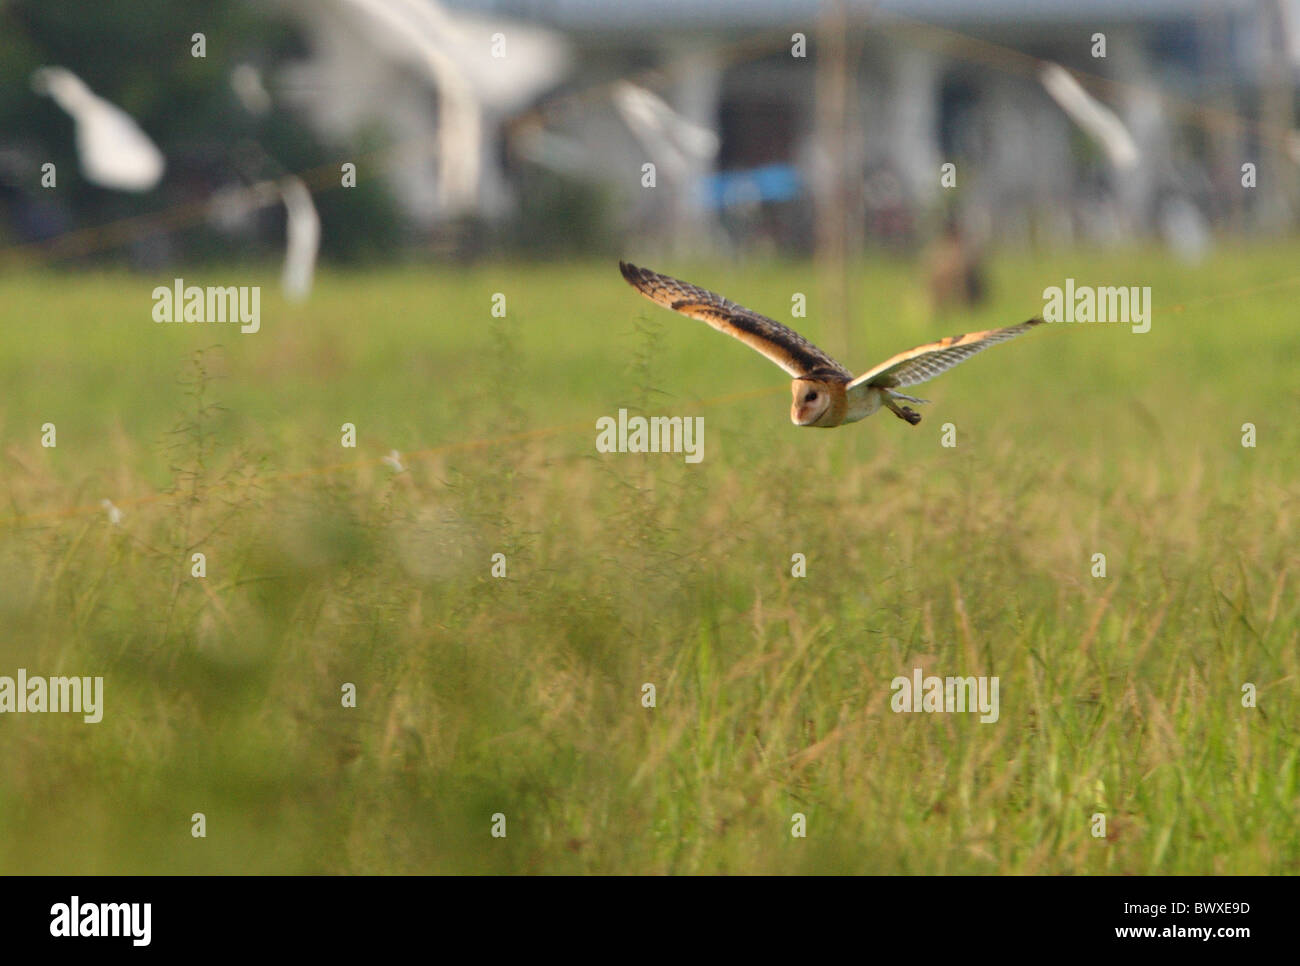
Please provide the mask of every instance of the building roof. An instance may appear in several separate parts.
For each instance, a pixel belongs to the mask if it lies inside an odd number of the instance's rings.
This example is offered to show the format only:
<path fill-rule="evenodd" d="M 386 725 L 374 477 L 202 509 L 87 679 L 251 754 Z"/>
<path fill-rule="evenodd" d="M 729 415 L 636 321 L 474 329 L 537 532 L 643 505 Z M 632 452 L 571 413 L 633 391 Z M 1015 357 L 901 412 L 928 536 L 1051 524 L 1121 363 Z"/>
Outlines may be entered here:
<path fill-rule="evenodd" d="M 550 25 L 568 30 L 597 32 L 642 29 L 649 26 L 718 28 L 733 27 L 772 27 L 807 20 L 812 26 L 828 5 L 822 0 L 443 0 L 450 7 Z M 847 11 L 859 15 L 884 14 L 942 24 L 1052 23 L 1096 25 L 1192 20 L 1206 12 L 1205 0 L 844 0 Z M 1249 0 L 1217 0 L 1218 12 L 1241 11 L 1249 6 Z"/>

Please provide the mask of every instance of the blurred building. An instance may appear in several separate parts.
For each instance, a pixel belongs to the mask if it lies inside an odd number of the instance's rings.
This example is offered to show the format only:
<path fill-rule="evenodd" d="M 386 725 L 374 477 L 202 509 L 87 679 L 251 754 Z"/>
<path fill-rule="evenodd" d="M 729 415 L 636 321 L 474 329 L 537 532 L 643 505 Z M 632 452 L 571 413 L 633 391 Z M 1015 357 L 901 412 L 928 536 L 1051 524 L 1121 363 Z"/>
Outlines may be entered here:
<path fill-rule="evenodd" d="M 528 123 L 485 134 L 480 211 L 490 218 L 504 213 L 510 196 L 505 166 L 542 165 L 562 176 L 606 185 L 629 228 L 669 245 L 814 244 L 818 224 L 838 217 L 865 240 L 907 247 L 926 222 L 935 227 L 955 204 L 975 235 L 1013 241 L 1126 239 L 1163 230 L 1185 235 L 1200 226 L 1276 228 L 1290 225 L 1293 200 L 1285 178 L 1271 178 L 1249 194 L 1239 190 L 1243 161 L 1276 169 L 1293 164 L 1278 139 L 1261 138 L 1249 125 L 1205 124 L 1197 112 L 1249 113 L 1287 130 L 1293 126 L 1292 85 L 1300 45 L 1295 40 L 1297 4 L 1289 0 L 1243 0 L 1208 6 L 1199 0 L 849 0 L 636 0 L 447 0 L 448 10 L 476 17 L 476 43 L 498 28 L 508 37 L 523 24 L 563 37 L 570 55 L 530 105 L 542 107 Z M 1119 172 L 1041 88 L 1036 57 L 1109 82 L 1099 94 L 1133 135 L 1141 161 Z M 617 103 L 616 82 L 629 78 L 659 96 L 676 117 L 640 125 Z M 718 134 L 714 150 L 689 151 L 674 142 L 674 128 L 693 126 Z M 406 177 L 433 197 L 436 173 L 427 167 Z M 940 166 L 954 163 L 956 188 L 940 187 Z M 655 190 L 645 190 L 643 164 L 655 163 Z M 339 28 L 321 17 L 314 28 L 324 36 Z M 337 69 L 360 68 L 351 52 Z M 1098 34 L 1104 35 L 1105 57 L 1095 56 Z M 411 115 L 395 97 L 391 109 Z"/>
<path fill-rule="evenodd" d="M 239 34 L 242 45 L 214 43 L 206 72 L 173 72 L 167 85 L 138 58 L 125 68 L 86 49 L 75 60 L 109 100 L 122 96 L 170 161 L 160 192 L 173 203 L 188 203 L 241 176 L 229 146 L 254 137 L 287 170 L 306 171 L 357 158 L 367 188 L 382 184 L 415 237 L 473 234 L 543 251 L 588 247 L 621 235 L 664 249 L 855 250 L 867 244 L 913 251 L 955 223 L 969 244 L 1041 244 L 1162 238 L 1193 257 L 1218 233 L 1278 233 L 1294 227 L 1300 135 L 1295 129 L 1295 77 L 1300 58 L 1300 0 L 745 0 L 281 0 L 262 9 L 289 24 L 277 43 Z M 1061 64 L 1083 83 L 1077 92 L 1122 129 L 1137 163 L 1125 164 L 1045 87 L 1039 72 L 1046 63 Z M 29 105 L 36 95 L 11 83 L 5 98 L 39 122 L 0 141 L 4 157 L 44 156 L 69 140 L 66 123 Z M 21 239 L 47 232 L 30 176 L 0 162 L 3 207 Z M 325 247 L 337 236 L 365 230 L 366 222 L 322 209 Z M 110 204 L 82 190 L 72 209 L 114 218 Z M 169 35 L 157 37 L 153 57 L 176 54 Z M 223 4 L 232 31 L 239 30 L 233 2 Z M 215 168 L 195 180 L 195 157 Z M 1243 186 L 1245 164 L 1253 165 L 1254 187 Z"/>
<path fill-rule="evenodd" d="M 641 165 L 658 159 L 607 99 L 585 99 L 581 110 L 548 114 L 548 133 L 582 148 L 580 175 L 614 185 L 637 227 L 667 242 L 813 244 L 818 223 L 843 217 L 849 234 L 891 245 L 911 246 L 923 226 L 936 230 L 954 206 L 973 235 L 1007 241 L 1119 240 L 1160 233 L 1188 238 L 1208 227 L 1269 229 L 1291 225 L 1293 202 L 1289 175 L 1243 192 L 1241 165 L 1247 161 L 1278 171 L 1294 166 L 1279 137 L 1262 137 L 1253 126 L 1221 122 L 1234 114 L 1254 116 L 1278 132 L 1292 129 L 1298 5 L 1290 0 L 1245 0 L 1208 5 L 1196 0 L 896 0 L 836 3 L 813 0 L 641 0 L 628 4 L 585 0 L 454 0 L 454 6 L 524 18 L 563 33 L 575 47 L 573 87 L 640 75 L 687 122 L 718 131 L 718 153 L 688 157 L 650 192 L 641 189 Z M 1141 160 L 1119 171 L 1044 91 L 1037 74 L 1040 59 L 1104 82 L 1096 93 L 1129 130 Z M 940 187 L 940 167 L 955 164 L 955 189 Z M 796 56 L 797 33 L 806 36 L 806 57 Z M 1098 35 L 1104 35 L 1105 57 L 1095 56 Z"/>

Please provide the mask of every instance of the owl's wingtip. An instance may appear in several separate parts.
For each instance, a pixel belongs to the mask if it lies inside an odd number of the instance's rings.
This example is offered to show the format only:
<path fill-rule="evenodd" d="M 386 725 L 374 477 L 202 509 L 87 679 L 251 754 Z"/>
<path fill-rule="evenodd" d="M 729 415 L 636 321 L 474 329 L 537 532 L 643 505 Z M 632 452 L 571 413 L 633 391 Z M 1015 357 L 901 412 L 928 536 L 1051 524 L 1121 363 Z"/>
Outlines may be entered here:
<path fill-rule="evenodd" d="M 640 269 L 631 263 L 621 260 L 619 262 L 620 270 L 625 279 L 631 281 L 640 273 Z"/>

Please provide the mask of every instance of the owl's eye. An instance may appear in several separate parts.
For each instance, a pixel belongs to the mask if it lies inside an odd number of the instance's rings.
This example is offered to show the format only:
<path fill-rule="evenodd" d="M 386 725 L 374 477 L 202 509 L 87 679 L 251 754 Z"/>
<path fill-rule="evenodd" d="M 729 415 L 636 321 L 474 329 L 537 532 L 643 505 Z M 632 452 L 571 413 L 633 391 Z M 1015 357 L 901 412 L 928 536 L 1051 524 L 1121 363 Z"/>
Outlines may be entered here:
<path fill-rule="evenodd" d="M 818 396 L 818 392 L 810 392 L 806 397 L 806 401 L 810 402 L 816 400 Z"/>

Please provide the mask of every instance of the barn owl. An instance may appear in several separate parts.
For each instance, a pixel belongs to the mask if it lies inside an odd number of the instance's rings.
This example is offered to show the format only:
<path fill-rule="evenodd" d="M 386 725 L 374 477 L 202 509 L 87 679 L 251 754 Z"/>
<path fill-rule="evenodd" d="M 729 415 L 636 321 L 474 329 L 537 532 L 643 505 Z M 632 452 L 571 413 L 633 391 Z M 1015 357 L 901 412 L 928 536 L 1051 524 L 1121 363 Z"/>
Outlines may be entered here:
<path fill-rule="evenodd" d="M 709 325 L 742 341 L 771 360 L 793 377 L 791 419 L 796 426 L 830 428 L 864 419 L 883 406 L 913 426 L 920 422 L 922 416 L 898 400 L 921 404 L 927 402 L 896 390 L 932 379 L 989 346 L 1009 340 L 1044 322 L 1036 317 L 1018 325 L 949 337 L 902 352 L 855 378 L 850 371 L 791 329 L 707 290 L 621 261 L 620 270 L 627 281 L 650 300 Z"/>

